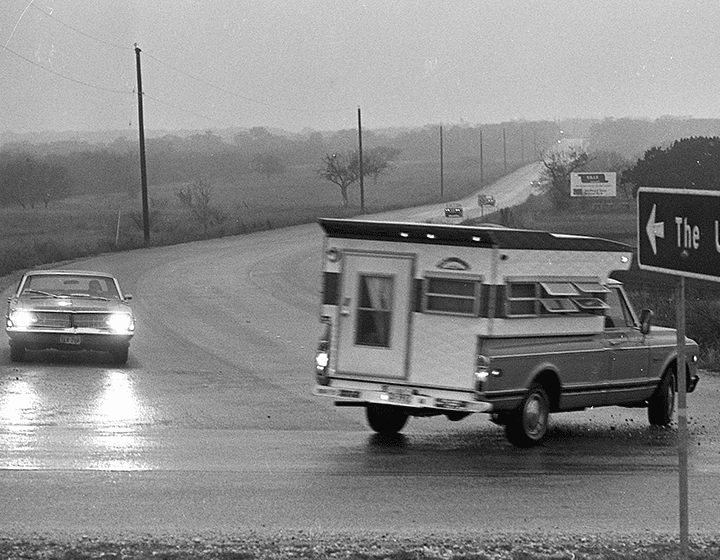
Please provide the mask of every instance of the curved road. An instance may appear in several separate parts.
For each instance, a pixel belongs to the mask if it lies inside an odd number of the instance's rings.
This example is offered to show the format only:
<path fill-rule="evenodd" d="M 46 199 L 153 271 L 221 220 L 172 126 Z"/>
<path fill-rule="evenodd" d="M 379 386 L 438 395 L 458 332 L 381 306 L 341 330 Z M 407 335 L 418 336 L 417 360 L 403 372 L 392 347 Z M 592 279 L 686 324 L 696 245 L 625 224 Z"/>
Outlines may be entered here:
<path fill-rule="evenodd" d="M 546 445 L 522 451 L 507 444 L 502 430 L 480 415 L 455 424 L 441 418 L 411 419 L 403 435 L 388 440 L 368 431 L 361 410 L 336 408 L 327 400 L 311 397 L 314 348 L 321 330 L 318 321 L 321 230 L 314 224 L 238 237 L 103 256 L 74 264 L 75 268 L 104 270 L 116 274 L 127 292 L 132 293 L 139 324 L 126 367 L 109 367 L 101 355 L 62 355 L 51 351 L 31 353 L 32 362 L 11 364 L 5 335 L 0 336 L 0 525 L 4 534 L 142 535 L 224 533 L 267 530 L 433 532 L 510 532 L 615 533 L 678 532 L 676 430 L 650 429 L 643 410 L 607 409 L 555 415 Z M 720 377 L 705 373 L 695 394 L 690 395 L 690 527 L 693 532 L 717 533 L 720 488 L 720 445 L 717 434 Z M 516 185 L 528 185 L 538 168 L 525 168 L 491 187 L 501 206 Z M 413 210 L 417 220 L 441 216 L 442 204 Z M 408 211 L 400 211 L 392 219 L 408 219 Z"/>

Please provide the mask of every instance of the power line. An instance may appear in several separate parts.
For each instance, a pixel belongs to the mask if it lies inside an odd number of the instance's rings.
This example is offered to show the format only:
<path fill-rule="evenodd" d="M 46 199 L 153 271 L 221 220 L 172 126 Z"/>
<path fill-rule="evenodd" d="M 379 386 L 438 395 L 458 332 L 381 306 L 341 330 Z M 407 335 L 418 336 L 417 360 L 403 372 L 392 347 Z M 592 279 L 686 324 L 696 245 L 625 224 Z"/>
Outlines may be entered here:
<path fill-rule="evenodd" d="M 2 46 L 3 50 L 10 53 L 27 62 L 43 70 L 66 80 L 95 89 L 108 92 L 114 93 L 127 94 L 132 92 L 129 90 L 122 90 L 104 87 L 88 83 L 68 76 L 48 68 L 14 51 L 6 46 Z"/>
<path fill-rule="evenodd" d="M 16 22 L 4 46 L 7 48 L 19 25 L 28 9 L 32 5 L 34 0 L 31 0 L 29 4 L 26 6 Z"/>
<path fill-rule="evenodd" d="M 291 113 L 306 114 L 316 114 L 316 112 L 293 108 L 271 103 L 250 97 L 212 83 L 191 74 L 166 62 L 155 56 L 143 51 L 144 55 L 182 75 L 198 82 L 206 86 L 236 98 L 252 103 L 275 109 L 280 109 Z M 31 2 L 26 9 L 31 6 L 56 22 L 65 27 L 89 39 L 108 46 L 122 50 L 131 50 L 131 48 L 116 44 L 96 37 L 62 21 L 51 13 Z M 348 108 L 339 108 L 327 112 L 332 113 L 338 113 L 348 111 Z"/>
<path fill-rule="evenodd" d="M 49 12 L 31 2 L 31 6 L 45 15 L 49 17 L 61 25 L 76 32 L 77 33 L 85 37 L 105 45 L 122 50 L 132 50 L 132 47 L 123 46 L 99 38 L 89 34 L 73 26 L 68 24 L 57 18 Z"/>
<path fill-rule="evenodd" d="M 315 114 L 315 112 L 307 111 L 302 110 L 279 105 L 266 102 L 246 96 L 217 85 L 211 83 L 203 79 L 199 78 L 164 61 L 144 51 L 143 51 L 146 56 L 171 69 L 178 73 L 194 80 L 216 90 L 237 98 L 253 103 L 276 109 L 281 109 L 288 112 L 304 114 Z M 336 113 L 347 111 L 347 108 L 330 111 Z"/>
<path fill-rule="evenodd" d="M 291 113 L 310 115 L 315 115 L 318 111 L 308 111 L 270 103 L 241 94 L 198 77 L 172 65 L 144 51 L 146 56 L 180 74 L 208 87 L 241 100 L 274 109 L 279 109 Z M 86 38 L 111 47 L 125 51 L 132 48 L 101 39 L 63 21 L 56 17 L 50 12 L 38 6 L 31 0 L 20 17 L 21 19 L 27 10 L 32 7 L 59 24 Z M 50 69 L 10 49 L 7 45 L 12 37 L 12 33 L 3 49 L 20 58 L 50 73 L 66 80 L 98 90 L 121 94 L 131 93 L 127 90 L 121 90 L 94 85 L 65 75 L 59 72 Z M 143 92 L 144 96 L 154 101 L 172 108 L 218 124 L 229 125 L 212 118 L 167 102 L 156 97 L 150 96 Z M 339 113 L 347 111 L 347 108 L 325 111 L 331 113 Z"/>
<path fill-rule="evenodd" d="M 167 102 L 143 92 L 143 97 L 154 101 L 161 104 L 172 108 L 178 111 L 194 115 L 195 116 L 214 123 L 225 126 L 230 126 L 228 123 L 217 120 L 207 116 Z"/>

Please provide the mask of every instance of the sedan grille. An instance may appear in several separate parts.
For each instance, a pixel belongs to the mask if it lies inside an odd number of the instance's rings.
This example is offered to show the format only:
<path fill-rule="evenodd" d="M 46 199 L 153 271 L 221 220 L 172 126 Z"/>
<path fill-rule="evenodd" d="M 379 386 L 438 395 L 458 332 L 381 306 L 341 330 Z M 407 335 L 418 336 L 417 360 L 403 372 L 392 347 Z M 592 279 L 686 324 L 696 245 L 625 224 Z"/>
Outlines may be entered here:
<path fill-rule="evenodd" d="M 83 328 L 104 329 L 108 329 L 107 319 L 109 315 L 105 313 L 66 313 L 44 312 L 36 312 L 37 321 L 34 325 L 35 328 Z"/>
<path fill-rule="evenodd" d="M 33 326 L 37 328 L 67 328 L 71 327 L 71 315 L 68 313 L 40 312 L 36 313 L 37 321 Z"/>
<path fill-rule="evenodd" d="M 76 314 L 72 315 L 73 323 L 74 326 L 80 328 L 92 328 L 99 329 L 108 328 L 107 320 L 108 316 L 107 314 L 96 314 Z"/>

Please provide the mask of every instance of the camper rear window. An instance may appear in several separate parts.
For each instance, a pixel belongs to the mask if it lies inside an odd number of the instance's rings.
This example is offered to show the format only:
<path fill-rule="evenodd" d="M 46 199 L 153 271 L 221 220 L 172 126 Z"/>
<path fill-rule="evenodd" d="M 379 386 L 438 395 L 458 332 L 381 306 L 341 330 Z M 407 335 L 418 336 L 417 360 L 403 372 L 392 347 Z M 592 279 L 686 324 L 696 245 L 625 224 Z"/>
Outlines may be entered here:
<path fill-rule="evenodd" d="M 479 281 L 438 277 L 425 278 L 424 287 L 424 311 L 431 312 L 475 316 L 479 315 L 480 303 L 480 285 Z"/>

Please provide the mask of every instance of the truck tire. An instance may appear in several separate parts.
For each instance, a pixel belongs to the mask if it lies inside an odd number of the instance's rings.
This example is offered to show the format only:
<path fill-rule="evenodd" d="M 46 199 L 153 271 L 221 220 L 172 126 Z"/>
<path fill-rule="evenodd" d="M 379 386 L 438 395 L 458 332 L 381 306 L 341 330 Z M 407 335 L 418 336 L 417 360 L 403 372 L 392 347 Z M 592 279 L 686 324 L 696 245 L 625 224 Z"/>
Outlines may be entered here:
<path fill-rule="evenodd" d="M 660 384 L 655 392 L 648 402 L 648 419 L 651 425 L 658 426 L 666 426 L 670 424 L 672 420 L 675 407 L 675 385 L 676 373 L 674 368 L 667 370 Z"/>
<path fill-rule="evenodd" d="M 405 425 L 408 419 L 408 414 L 399 407 L 390 405 L 374 404 L 368 404 L 366 408 L 366 415 L 369 426 L 377 433 L 383 435 L 391 435 L 399 433 Z"/>
<path fill-rule="evenodd" d="M 543 386 L 534 382 L 529 388 L 519 407 L 507 416 L 505 427 L 506 436 L 509 442 L 518 447 L 531 447 L 539 444 L 544 439 L 549 425 L 550 403 L 548 395 Z"/>

